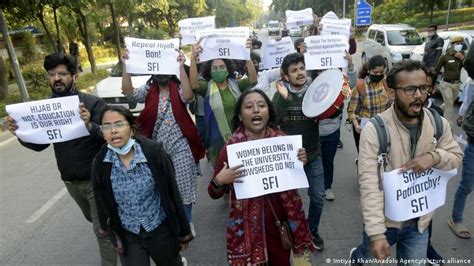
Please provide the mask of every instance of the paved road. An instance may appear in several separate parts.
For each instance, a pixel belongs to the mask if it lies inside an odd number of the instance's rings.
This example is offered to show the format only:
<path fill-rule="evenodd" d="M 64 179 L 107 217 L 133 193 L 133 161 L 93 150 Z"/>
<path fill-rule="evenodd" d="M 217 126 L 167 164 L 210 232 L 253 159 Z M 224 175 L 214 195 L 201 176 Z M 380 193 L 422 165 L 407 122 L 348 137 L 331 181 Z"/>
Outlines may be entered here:
<path fill-rule="evenodd" d="M 82 216 L 81 212 L 65 190 L 57 172 L 52 147 L 40 153 L 25 149 L 8 133 L 2 133 L 0 140 L 0 265 L 99 265 L 97 246 L 91 227 Z M 335 176 L 333 190 L 337 199 L 333 202 L 326 202 L 320 228 L 322 236 L 326 243 L 326 250 L 317 254 L 313 259 L 313 265 L 340 264 L 332 262 L 336 259 L 346 259 L 351 248 L 361 241 L 362 222 L 355 162 L 356 152 L 351 133 L 344 125 L 341 130 L 341 137 L 345 148 L 337 150 Z M 196 239 L 192 241 L 189 250 L 183 253 L 190 265 L 226 265 L 225 236 L 225 228 L 229 207 L 221 200 L 211 200 L 207 195 L 207 185 L 212 169 L 206 161 L 201 161 L 204 177 L 198 182 L 198 201 L 194 209 L 194 221 L 197 233 Z M 434 227 L 433 244 L 445 258 L 471 259 L 470 265 L 474 264 L 474 240 L 462 240 L 454 236 L 446 225 L 452 206 L 453 196 L 460 179 L 459 174 L 449 182 L 446 205 L 438 210 L 434 219 Z M 474 206 L 471 195 L 465 210 L 465 224 L 474 231 Z M 306 191 L 301 190 L 306 207 L 308 203 Z M 359 57 L 355 55 L 356 65 L 361 63 Z M 455 127 L 454 131 L 459 135 L 460 129 Z"/>

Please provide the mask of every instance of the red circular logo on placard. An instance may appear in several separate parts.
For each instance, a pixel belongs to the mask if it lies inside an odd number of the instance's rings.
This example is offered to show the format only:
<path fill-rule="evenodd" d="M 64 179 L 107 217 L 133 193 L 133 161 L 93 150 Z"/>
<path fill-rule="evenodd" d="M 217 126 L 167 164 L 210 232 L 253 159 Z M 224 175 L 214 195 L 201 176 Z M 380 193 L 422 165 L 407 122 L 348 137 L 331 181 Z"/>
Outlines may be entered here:
<path fill-rule="evenodd" d="M 314 93 L 312 98 L 313 102 L 318 103 L 322 102 L 324 98 L 328 95 L 329 90 L 329 84 L 327 83 L 321 83 L 316 89 Z"/>

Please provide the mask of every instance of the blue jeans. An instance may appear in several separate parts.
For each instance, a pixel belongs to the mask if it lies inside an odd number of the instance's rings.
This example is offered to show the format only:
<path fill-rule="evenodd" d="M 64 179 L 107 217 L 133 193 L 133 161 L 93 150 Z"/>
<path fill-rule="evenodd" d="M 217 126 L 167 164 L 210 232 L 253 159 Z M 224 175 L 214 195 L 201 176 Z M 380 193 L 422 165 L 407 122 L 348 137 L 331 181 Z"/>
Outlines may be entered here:
<path fill-rule="evenodd" d="M 463 214 L 467 197 L 471 193 L 474 181 L 474 144 L 468 144 L 465 149 L 464 154 L 462 174 L 462 178 L 458 188 L 455 195 L 452 214 L 452 219 L 454 223 L 459 223 L 463 222 Z"/>
<path fill-rule="evenodd" d="M 414 226 L 409 226 L 401 229 L 395 228 L 387 228 L 385 235 L 390 246 L 396 243 L 397 247 L 396 258 L 399 263 L 397 265 L 420 265 L 420 263 L 410 262 L 412 263 L 402 263 L 401 260 L 421 260 L 426 259 L 427 250 L 429 234 L 426 228 L 423 233 L 419 233 L 418 228 Z M 359 263 L 364 263 L 364 260 L 372 259 L 373 257 L 371 250 L 371 241 L 367 234 L 363 231 L 363 243 L 359 245 L 350 258 Z"/>
<path fill-rule="evenodd" d="M 187 218 L 189 223 L 193 222 L 192 221 L 192 205 L 194 204 L 190 203 L 192 204 L 183 204 L 185 212 Z"/>
<path fill-rule="evenodd" d="M 340 129 L 339 129 L 329 135 L 325 136 L 320 136 L 320 140 L 322 156 L 322 160 L 324 172 L 324 190 L 331 189 L 333 181 L 334 173 L 334 160 L 337 150 L 337 146 L 339 141 L 340 135 Z"/>
<path fill-rule="evenodd" d="M 317 159 L 307 164 L 304 168 L 308 181 L 309 185 L 308 194 L 310 201 L 308 215 L 308 221 L 311 232 L 314 237 L 318 234 L 318 227 L 319 225 L 324 203 L 324 178 L 322 160 L 319 156 Z"/>

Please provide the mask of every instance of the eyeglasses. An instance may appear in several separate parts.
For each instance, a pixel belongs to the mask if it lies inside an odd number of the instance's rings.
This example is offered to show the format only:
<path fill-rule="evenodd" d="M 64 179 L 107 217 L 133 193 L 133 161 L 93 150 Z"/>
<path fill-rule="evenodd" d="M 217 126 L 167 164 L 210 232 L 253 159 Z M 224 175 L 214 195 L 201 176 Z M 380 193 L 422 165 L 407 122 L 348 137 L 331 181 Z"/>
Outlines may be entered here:
<path fill-rule="evenodd" d="M 123 121 L 119 121 L 112 124 L 104 124 L 100 126 L 101 131 L 104 132 L 108 132 L 112 131 L 113 128 L 119 129 L 119 130 L 123 128 L 128 125 L 129 125 L 128 123 Z"/>
<path fill-rule="evenodd" d="M 403 89 L 405 94 L 408 95 L 412 95 L 416 93 L 416 90 L 419 90 L 420 92 L 420 93 L 424 94 L 431 90 L 432 86 L 430 85 L 428 85 L 424 84 L 426 85 L 415 86 L 397 87 L 394 89 Z"/>
<path fill-rule="evenodd" d="M 47 72 L 47 76 L 50 78 L 55 78 L 57 74 L 60 78 L 64 78 L 71 74 L 70 73 L 66 71 L 57 72 L 51 71 L 52 72 Z"/>

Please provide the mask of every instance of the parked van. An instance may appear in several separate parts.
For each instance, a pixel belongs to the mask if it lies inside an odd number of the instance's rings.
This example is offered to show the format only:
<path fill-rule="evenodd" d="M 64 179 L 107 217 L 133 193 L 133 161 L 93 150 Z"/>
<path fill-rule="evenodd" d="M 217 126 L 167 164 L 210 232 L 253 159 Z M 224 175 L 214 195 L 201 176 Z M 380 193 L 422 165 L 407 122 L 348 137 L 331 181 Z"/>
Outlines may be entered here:
<path fill-rule="evenodd" d="M 380 55 L 384 57 L 387 65 L 387 71 L 391 68 L 393 64 L 400 62 L 402 60 L 410 59 L 413 50 L 423 44 L 423 40 L 418 33 L 415 28 L 405 24 L 373 24 L 368 28 L 364 45 L 364 50 L 362 54 L 362 62 L 365 63 L 374 55 Z"/>
<path fill-rule="evenodd" d="M 268 24 L 268 35 L 271 36 L 280 35 L 280 22 L 278 21 L 269 21 Z"/>

